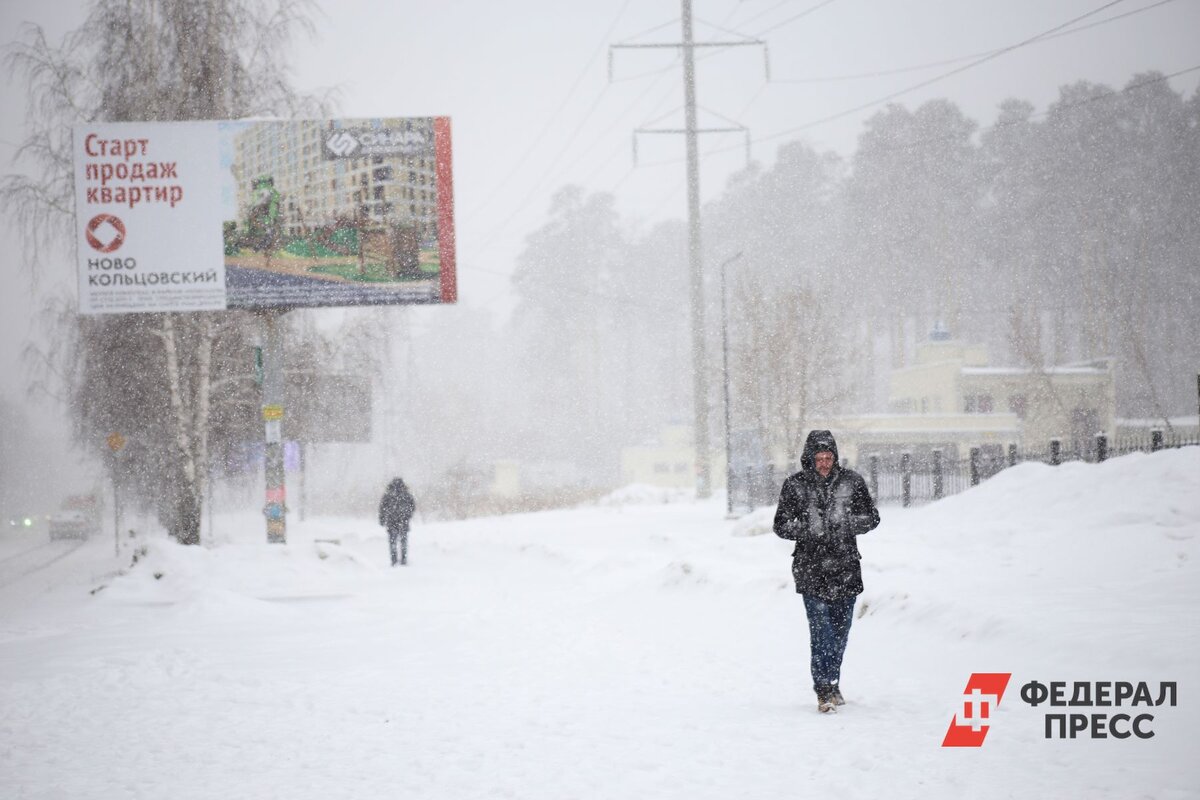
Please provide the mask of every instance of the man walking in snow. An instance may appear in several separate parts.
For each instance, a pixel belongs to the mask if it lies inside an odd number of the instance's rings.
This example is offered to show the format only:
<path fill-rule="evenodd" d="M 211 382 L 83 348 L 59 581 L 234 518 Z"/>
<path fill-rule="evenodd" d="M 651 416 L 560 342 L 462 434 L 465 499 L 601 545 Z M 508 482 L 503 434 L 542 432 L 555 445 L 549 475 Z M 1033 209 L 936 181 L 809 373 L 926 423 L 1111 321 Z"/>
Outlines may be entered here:
<path fill-rule="evenodd" d="M 379 523 L 387 529 L 392 566 L 407 564 L 407 541 L 410 521 L 415 511 L 415 501 L 403 480 L 398 477 L 390 482 L 380 504 L 379 513 Z M 399 562 L 397 558 L 397 542 L 400 546 Z"/>
<path fill-rule="evenodd" d="M 850 469 L 839 466 L 836 442 L 829 430 L 811 430 L 801 455 L 801 470 L 785 479 L 774 520 L 774 532 L 782 538 L 795 541 L 792 570 L 797 592 L 803 596 L 809 624 L 812 678 L 820 712 L 832 712 L 844 702 L 839 685 L 841 668 L 857 595 L 864 590 L 856 537 L 876 528 L 881 519 L 862 476 Z"/>

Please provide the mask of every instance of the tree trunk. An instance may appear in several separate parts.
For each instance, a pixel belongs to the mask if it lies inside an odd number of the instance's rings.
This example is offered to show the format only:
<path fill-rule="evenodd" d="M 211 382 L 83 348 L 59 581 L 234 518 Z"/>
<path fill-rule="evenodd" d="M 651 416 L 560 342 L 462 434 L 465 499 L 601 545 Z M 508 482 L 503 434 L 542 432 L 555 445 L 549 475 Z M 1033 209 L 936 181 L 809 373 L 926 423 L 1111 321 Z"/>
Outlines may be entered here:
<path fill-rule="evenodd" d="M 173 314 L 167 313 L 163 315 L 163 325 L 160 337 L 165 347 L 169 394 L 175 430 L 176 457 L 178 466 L 168 522 L 171 535 L 182 544 L 199 544 L 200 519 L 200 500 L 197 491 L 197 473 L 193 441 L 190 403 L 186 393 L 187 386 L 180 363 L 178 337 Z"/>
<path fill-rule="evenodd" d="M 194 404 L 195 412 L 193 423 L 196 441 L 195 462 L 196 466 L 194 486 L 196 499 L 207 497 L 210 467 L 209 462 L 209 420 L 211 407 L 212 363 L 212 354 L 215 335 L 213 321 L 210 315 L 204 314 L 201 318 L 200 339 L 198 343 L 196 396 Z M 198 535 L 200 514 L 197 508 L 197 539 Z"/>

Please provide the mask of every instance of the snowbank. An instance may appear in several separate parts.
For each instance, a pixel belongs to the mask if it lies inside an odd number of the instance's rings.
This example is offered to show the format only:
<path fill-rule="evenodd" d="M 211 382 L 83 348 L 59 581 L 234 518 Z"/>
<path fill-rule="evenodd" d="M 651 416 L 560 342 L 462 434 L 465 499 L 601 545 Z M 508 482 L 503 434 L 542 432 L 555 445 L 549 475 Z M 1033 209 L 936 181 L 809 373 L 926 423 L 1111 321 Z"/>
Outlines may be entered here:
<path fill-rule="evenodd" d="M 265 545 L 261 518 L 251 513 L 219 519 L 211 547 L 184 548 L 152 536 L 136 567 L 102 538 L 70 550 L 25 553 L 30 542 L 1 542 L 0 604 L 0 769 L 14 797 L 522 797 L 953 797 L 1197 797 L 1200 771 L 1191 753 L 1200 734 L 1200 708 L 1190 700 L 1200 684 L 1200 567 L 1200 448 L 1051 468 L 1030 464 L 1006 471 L 966 493 L 917 509 L 884 508 L 882 525 L 862 539 L 865 581 L 842 677 L 849 704 L 834 718 L 816 714 L 809 684 L 806 622 L 789 574 L 791 544 L 768 534 L 770 509 L 730 522 L 719 499 L 664 502 L 635 487 L 596 507 L 421 525 L 413 529 L 409 568 L 388 568 L 384 533 L 366 520 L 323 519 L 291 524 L 287 547 Z M 1179 706 L 1155 708 L 1153 740 L 1044 739 L 1044 708 L 1021 703 L 1019 686 L 1029 681 L 1178 681 Z M 982 750 L 947 750 L 939 746 L 971 672 L 1010 671 L 1012 680 Z"/>
<path fill-rule="evenodd" d="M 615 506 L 661 504 L 695 501 L 695 489 L 668 488 L 644 484 L 629 484 L 597 500 L 595 505 L 602 506 Z"/>

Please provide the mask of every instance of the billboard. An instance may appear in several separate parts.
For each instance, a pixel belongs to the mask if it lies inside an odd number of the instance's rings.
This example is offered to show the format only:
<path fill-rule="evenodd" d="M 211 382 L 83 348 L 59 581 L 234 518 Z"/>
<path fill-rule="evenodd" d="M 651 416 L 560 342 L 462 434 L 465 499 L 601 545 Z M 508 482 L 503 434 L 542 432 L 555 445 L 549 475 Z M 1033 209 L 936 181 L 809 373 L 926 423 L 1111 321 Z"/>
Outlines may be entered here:
<path fill-rule="evenodd" d="M 74 130 L 77 251 L 81 314 L 441 303 L 457 300 L 450 123 L 446 117 L 277 121 L 266 120 L 78 124 Z"/>

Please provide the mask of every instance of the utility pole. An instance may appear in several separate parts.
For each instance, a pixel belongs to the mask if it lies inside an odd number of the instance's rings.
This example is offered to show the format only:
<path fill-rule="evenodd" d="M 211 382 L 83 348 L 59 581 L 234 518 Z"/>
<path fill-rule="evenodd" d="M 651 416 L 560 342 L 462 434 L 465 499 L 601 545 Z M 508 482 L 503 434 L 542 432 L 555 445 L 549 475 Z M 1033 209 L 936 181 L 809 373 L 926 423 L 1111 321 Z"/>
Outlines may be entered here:
<path fill-rule="evenodd" d="M 681 133 L 685 134 L 688 201 L 688 257 L 689 261 L 694 410 L 694 438 L 697 498 L 708 498 L 712 492 L 708 391 L 706 364 L 703 254 L 700 209 L 699 162 L 697 139 L 699 133 L 746 131 L 742 125 L 732 128 L 700 129 L 697 124 L 695 63 L 694 52 L 697 47 L 728 47 L 766 44 L 758 39 L 698 43 L 694 41 L 692 7 L 692 0 L 681 0 L 682 41 L 678 43 L 619 44 L 611 46 L 609 68 L 612 77 L 612 50 L 640 48 L 673 48 L 682 50 L 684 94 L 684 130 L 634 130 L 634 150 L 636 162 L 636 138 L 639 133 Z"/>
<path fill-rule="evenodd" d="M 709 441 L 708 390 L 705 359 L 703 268 L 699 187 L 693 26 L 691 0 L 682 0 L 683 66 L 684 74 L 685 126 L 688 212 L 688 248 L 692 331 L 693 335 L 692 348 L 694 406 L 694 437 L 697 498 L 707 498 L 711 493 L 711 470 Z"/>

